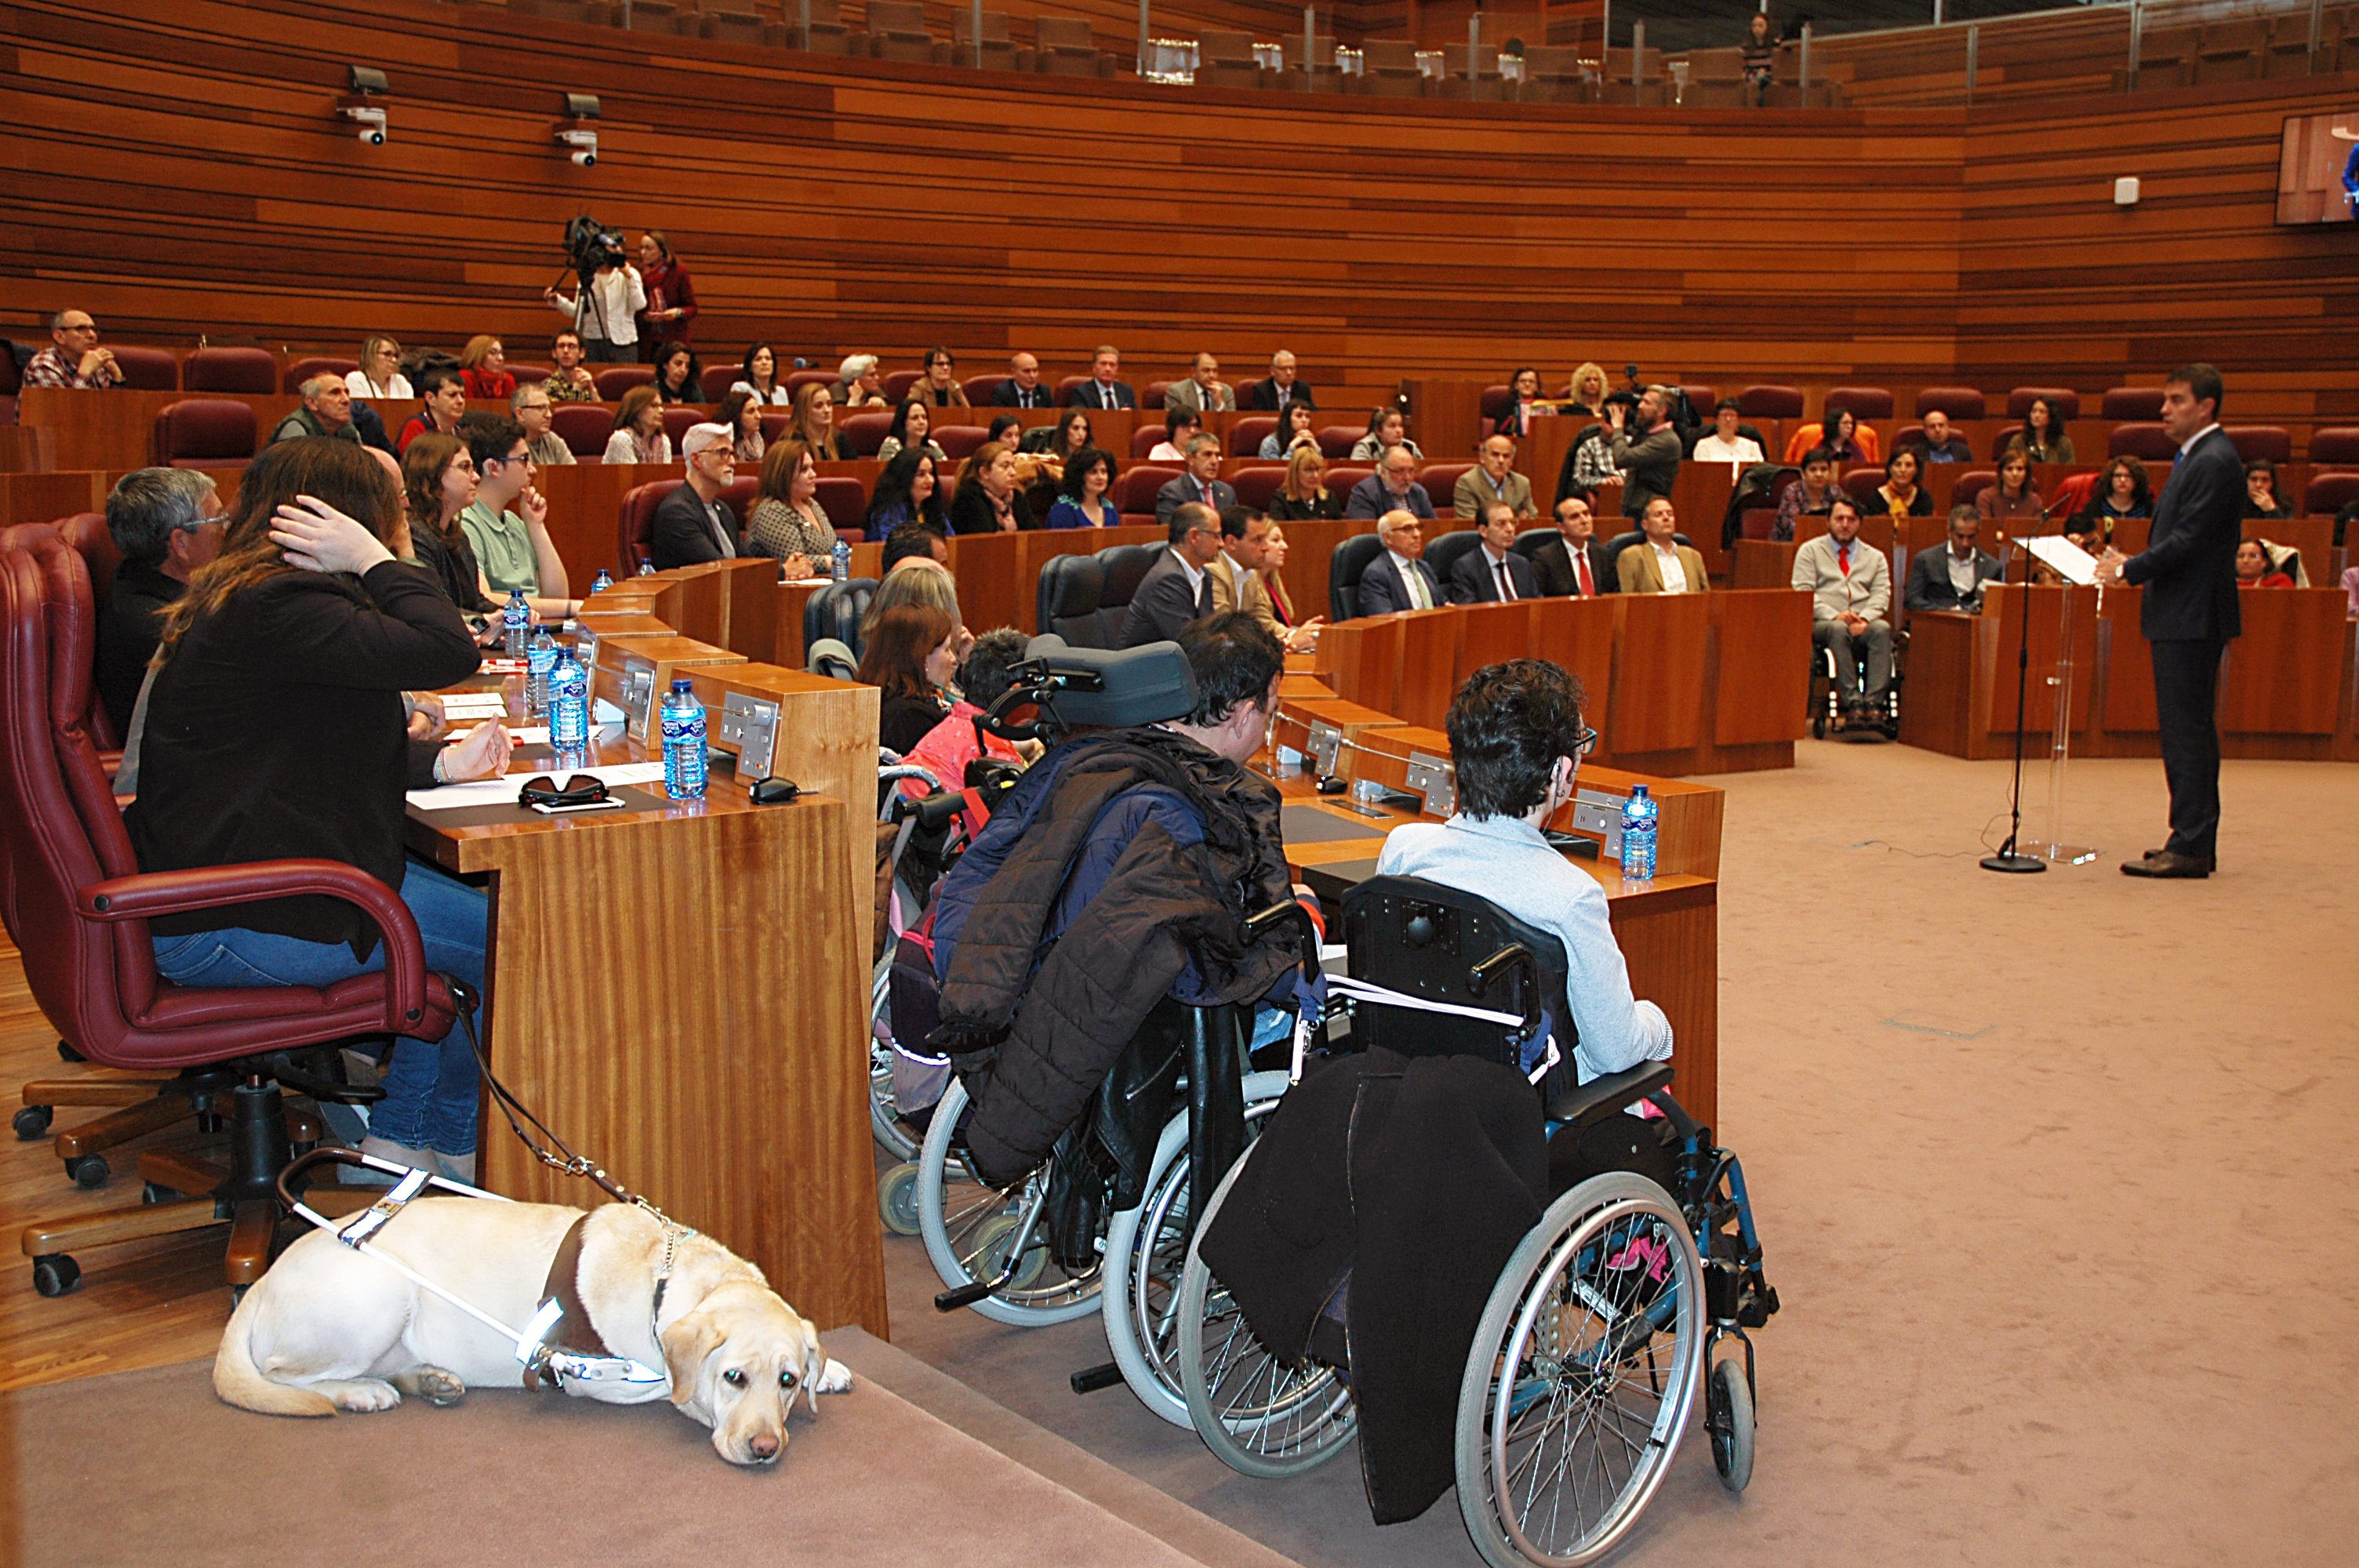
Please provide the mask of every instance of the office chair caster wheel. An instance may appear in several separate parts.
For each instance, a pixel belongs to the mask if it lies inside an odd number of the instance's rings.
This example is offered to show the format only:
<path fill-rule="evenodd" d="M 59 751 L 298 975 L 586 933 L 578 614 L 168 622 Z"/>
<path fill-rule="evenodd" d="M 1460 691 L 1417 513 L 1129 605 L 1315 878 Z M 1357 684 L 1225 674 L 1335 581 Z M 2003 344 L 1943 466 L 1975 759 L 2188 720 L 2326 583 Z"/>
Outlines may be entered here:
<path fill-rule="evenodd" d="M 1827 730 L 1827 719 L 1822 712 L 1813 716 L 1810 724 L 1812 739 L 1824 740 Z"/>
<path fill-rule="evenodd" d="M 75 1260 L 69 1255 L 56 1254 L 35 1258 L 33 1261 L 34 1282 L 37 1292 L 47 1299 L 60 1296 L 73 1290 L 80 1280 L 81 1271 Z"/>
<path fill-rule="evenodd" d="M 94 1190 L 105 1184 L 111 1175 L 111 1168 L 103 1156 L 92 1155 L 74 1158 L 64 1162 L 66 1173 L 82 1190 Z"/>
<path fill-rule="evenodd" d="M 1720 1362 L 1713 1369 L 1709 1381 L 1707 1421 L 1714 1465 L 1725 1488 L 1740 1495 L 1749 1482 L 1753 1468 L 1755 1424 L 1753 1401 L 1741 1360 L 1734 1357 Z"/>
<path fill-rule="evenodd" d="M 53 1107 L 28 1104 L 16 1112 L 12 1123 L 16 1138 L 23 1141 L 36 1141 L 46 1135 L 53 1118 Z"/>
<path fill-rule="evenodd" d="M 879 1184 L 879 1210 L 885 1227 L 893 1235 L 907 1237 L 918 1236 L 920 1230 L 917 1201 L 919 1167 L 913 1162 L 904 1162 L 889 1169 Z"/>
<path fill-rule="evenodd" d="M 62 1061 L 71 1064 L 75 1064 L 86 1061 L 85 1057 L 64 1040 L 60 1039 L 57 1043 L 57 1052 Z"/>

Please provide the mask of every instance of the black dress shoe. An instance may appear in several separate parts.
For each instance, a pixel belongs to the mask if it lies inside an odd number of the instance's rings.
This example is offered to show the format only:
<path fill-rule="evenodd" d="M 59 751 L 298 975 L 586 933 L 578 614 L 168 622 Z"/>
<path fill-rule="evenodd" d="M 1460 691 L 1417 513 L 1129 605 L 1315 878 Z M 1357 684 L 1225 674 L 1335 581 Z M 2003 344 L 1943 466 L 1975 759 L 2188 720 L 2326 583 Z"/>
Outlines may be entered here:
<path fill-rule="evenodd" d="M 2215 869 L 2215 859 L 2191 857 L 2165 850 L 2154 852 L 2142 861 L 2122 863 L 2121 870 L 2125 874 L 2140 877 L 2179 879 L 2199 879 L 2208 877 Z"/>

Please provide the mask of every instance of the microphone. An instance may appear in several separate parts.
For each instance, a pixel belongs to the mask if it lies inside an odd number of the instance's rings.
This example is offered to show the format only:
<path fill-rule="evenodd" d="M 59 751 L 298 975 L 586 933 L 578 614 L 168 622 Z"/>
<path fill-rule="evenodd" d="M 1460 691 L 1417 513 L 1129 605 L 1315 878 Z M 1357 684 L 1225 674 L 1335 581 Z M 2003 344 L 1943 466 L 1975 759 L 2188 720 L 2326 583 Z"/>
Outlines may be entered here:
<path fill-rule="evenodd" d="M 810 368 L 810 362 L 805 358 L 799 356 L 793 360 L 793 368 L 798 371 Z"/>

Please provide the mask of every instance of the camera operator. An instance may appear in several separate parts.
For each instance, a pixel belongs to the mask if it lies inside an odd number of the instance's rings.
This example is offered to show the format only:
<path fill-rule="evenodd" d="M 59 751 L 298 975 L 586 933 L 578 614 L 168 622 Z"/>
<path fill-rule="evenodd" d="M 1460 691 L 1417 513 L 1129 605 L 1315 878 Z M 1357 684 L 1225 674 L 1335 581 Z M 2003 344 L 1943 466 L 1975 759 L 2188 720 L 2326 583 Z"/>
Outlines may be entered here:
<path fill-rule="evenodd" d="M 591 253 L 574 256 L 577 278 L 587 263 L 594 266 L 576 297 L 560 296 L 553 287 L 544 289 L 544 298 L 556 311 L 571 319 L 590 361 L 601 362 L 627 362 L 635 360 L 639 330 L 636 315 L 647 308 L 647 299 L 641 274 L 625 258 L 618 241 L 603 233 L 595 235 L 584 248 Z"/>

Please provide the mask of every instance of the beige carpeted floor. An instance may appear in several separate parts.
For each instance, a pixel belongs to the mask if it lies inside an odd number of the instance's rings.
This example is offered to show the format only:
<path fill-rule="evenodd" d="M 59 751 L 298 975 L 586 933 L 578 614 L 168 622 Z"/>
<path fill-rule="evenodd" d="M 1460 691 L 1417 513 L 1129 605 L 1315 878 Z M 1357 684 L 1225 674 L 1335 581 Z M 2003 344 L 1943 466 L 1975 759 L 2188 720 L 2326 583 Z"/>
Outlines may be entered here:
<path fill-rule="evenodd" d="M 2350 1438 L 2359 1347 L 2349 1295 L 2359 1267 L 2359 767 L 2230 762 L 2219 877 L 2164 884 L 2121 877 L 2115 862 L 2161 841 L 2165 791 L 2156 762 L 2075 762 L 2065 835 L 2104 848 L 2097 864 L 2012 878 L 1977 870 L 1985 823 L 2005 807 L 2006 770 L 1894 746 L 1804 743 L 1795 771 L 1729 777 L 1721 925 L 1723 1132 L 1745 1158 L 1783 1313 L 1761 1334 L 1759 1467 L 1741 1503 L 1722 1493 L 1697 1436 L 1619 1562 L 1806 1564 L 2319 1564 L 2359 1560 L 2359 1466 Z M 896 1345 L 1306 1565 L 1473 1564 L 1451 1498 L 1408 1526 L 1371 1527 L 1350 1455 L 1301 1482 L 1267 1484 L 1229 1475 L 1184 1433 L 1161 1425 L 1119 1389 L 1077 1400 L 1063 1374 L 1106 1356 L 1094 1323 L 1027 1335 L 930 1311 L 931 1276 L 915 1242 L 888 1241 Z"/>

